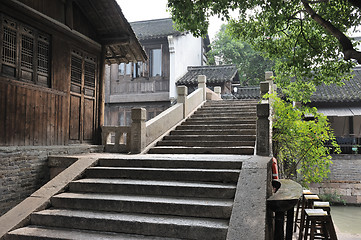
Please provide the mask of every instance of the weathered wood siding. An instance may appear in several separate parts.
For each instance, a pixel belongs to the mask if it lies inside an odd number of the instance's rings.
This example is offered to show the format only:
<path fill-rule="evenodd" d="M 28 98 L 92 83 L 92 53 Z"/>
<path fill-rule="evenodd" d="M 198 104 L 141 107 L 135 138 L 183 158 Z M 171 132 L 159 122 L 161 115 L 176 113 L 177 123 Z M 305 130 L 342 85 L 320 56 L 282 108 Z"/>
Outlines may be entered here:
<path fill-rule="evenodd" d="M 65 13 L 64 15 L 65 9 L 65 1 L 61 0 L 51 0 L 51 4 L 48 0 L 19 0 L 19 1 L 32 8 L 56 20 L 62 23 L 65 23 Z"/>
<path fill-rule="evenodd" d="M 0 4 L 0 11 L 8 16 L 46 33 L 51 37 L 50 46 L 50 68 L 49 87 L 41 86 L 28 81 L 24 81 L 20 78 L 0 74 L 0 146 L 37 146 L 66 145 L 70 143 L 99 143 L 100 120 L 98 115 L 99 103 L 99 68 L 102 64 L 100 59 L 101 49 L 99 45 L 70 33 L 64 34 L 64 30 L 46 21 L 40 21 L 40 18 L 32 13 L 22 15 L 14 9 Z M 82 90 L 80 103 L 79 107 L 72 108 L 71 101 L 70 81 L 71 75 L 71 58 L 73 50 L 78 50 L 85 54 L 90 54 L 96 58 L 94 76 L 95 86 L 93 96 L 88 98 L 86 89 Z M 58 6 L 61 13 L 58 17 L 55 8 L 45 0 L 30 1 L 22 0 L 22 2 L 39 11 L 63 23 L 64 21 L 60 15 L 65 15 L 64 1 L 54 0 L 54 6 Z M 80 21 L 85 16 L 77 16 L 74 24 L 79 28 L 83 26 L 88 35 L 95 35 L 94 30 L 89 31 L 92 27 L 86 20 Z M 74 129 L 79 132 L 77 136 L 70 136 Z M 73 121 L 78 120 L 72 116 L 79 116 L 78 122 Z M 86 78 L 83 72 L 82 81 Z"/>
<path fill-rule="evenodd" d="M 67 144 L 66 120 L 67 118 L 67 95 L 61 92 L 48 90 L 46 91 L 40 90 L 35 87 L 31 87 L 17 83 L 0 81 L 0 110 L 1 114 L 0 123 L 1 128 L 0 145 L 10 146 L 13 145 L 62 145 Z"/>

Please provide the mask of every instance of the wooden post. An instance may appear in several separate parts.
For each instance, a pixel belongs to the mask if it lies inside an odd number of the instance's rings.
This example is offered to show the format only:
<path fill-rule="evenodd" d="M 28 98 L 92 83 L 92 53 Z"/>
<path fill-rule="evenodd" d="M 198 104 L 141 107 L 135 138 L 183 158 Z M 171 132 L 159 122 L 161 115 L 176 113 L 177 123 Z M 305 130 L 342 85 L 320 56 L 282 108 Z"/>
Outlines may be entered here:
<path fill-rule="evenodd" d="M 99 94 L 98 113 L 97 140 L 98 143 L 101 142 L 101 127 L 104 126 L 104 119 L 105 99 L 105 63 L 106 47 L 102 44 L 101 53 L 100 65 L 100 69 L 99 78 L 100 76 L 99 83 Z"/>

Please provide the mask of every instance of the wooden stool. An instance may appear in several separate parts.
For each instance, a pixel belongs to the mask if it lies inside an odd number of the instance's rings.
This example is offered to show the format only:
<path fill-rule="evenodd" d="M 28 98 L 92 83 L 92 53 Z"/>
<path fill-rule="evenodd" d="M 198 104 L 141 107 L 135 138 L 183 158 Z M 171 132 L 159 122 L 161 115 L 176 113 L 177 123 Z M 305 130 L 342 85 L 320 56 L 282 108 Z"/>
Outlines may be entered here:
<path fill-rule="evenodd" d="M 296 232 L 297 224 L 300 223 L 301 219 L 300 217 L 299 219 L 299 214 L 300 208 L 303 204 L 304 200 L 305 202 L 304 195 L 310 195 L 313 193 L 309 190 L 303 190 L 302 192 L 302 196 L 300 198 L 297 203 L 296 213 L 294 223 L 294 232 Z"/>
<path fill-rule="evenodd" d="M 327 212 L 328 214 L 329 215 L 330 215 L 330 211 L 331 211 L 330 207 L 330 203 L 328 202 L 314 201 L 313 206 L 314 209 L 321 209 Z"/>
<path fill-rule="evenodd" d="M 314 240 L 317 233 L 316 230 L 316 224 L 320 224 L 322 229 L 320 237 L 317 239 L 337 240 L 337 236 L 334 227 L 331 217 L 327 212 L 322 209 L 305 209 L 306 223 L 304 240 L 307 240 L 308 236 L 310 236 L 309 240 Z"/>
<path fill-rule="evenodd" d="M 299 232 L 299 240 L 302 240 L 304 228 L 305 228 L 305 209 L 312 209 L 313 207 L 313 202 L 319 200 L 319 198 L 317 195 L 313 195 L 313 194 L 311 195 L 304 195 L 304 200 L 302 206 L 301 212 L 301 216 Z"/>

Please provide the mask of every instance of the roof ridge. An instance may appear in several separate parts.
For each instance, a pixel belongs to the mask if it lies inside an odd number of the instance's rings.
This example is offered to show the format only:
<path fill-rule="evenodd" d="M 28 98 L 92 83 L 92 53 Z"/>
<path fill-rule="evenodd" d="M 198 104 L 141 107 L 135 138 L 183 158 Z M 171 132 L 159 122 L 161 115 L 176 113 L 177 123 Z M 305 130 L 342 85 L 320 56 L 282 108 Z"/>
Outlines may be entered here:
<path fill-rule="evenodd" d="M 188 66 L 188 70 L 195 69 L 196 69 L 209 68 L 207 69 L 214 68 L 229 67 L 236 67 L 236 65 L 232 64 L 228 64 L 224 65 L 211 65 L 195 66 Z"/>
<path fill-rule="evenodd" d="M 170 18 L 166 18 L 154 19 L 144 20 L 129 22 L 130 24 L 135 23 L 149 22 L 162 21 L 168 20 L 172 20 L 172 22 L 173 22 L 172 18 L 168 17 Z"/>

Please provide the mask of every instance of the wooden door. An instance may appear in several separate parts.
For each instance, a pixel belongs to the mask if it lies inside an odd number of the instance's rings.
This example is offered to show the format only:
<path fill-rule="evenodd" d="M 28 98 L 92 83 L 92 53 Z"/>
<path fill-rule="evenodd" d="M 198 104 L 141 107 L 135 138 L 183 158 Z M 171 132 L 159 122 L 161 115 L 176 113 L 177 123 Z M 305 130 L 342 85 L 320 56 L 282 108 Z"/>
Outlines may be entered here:
<path fill-rule="evenodd" d="M 71 75 L 70 98 L 69 130 L 69 140 L 74 143 L 92 142 L 94 137 L 96 114 L 96 96 L 97 92 L 96 77 L 96 59 L 93 57 L 83 52 L 77 51 L 72 51 L 71 58 Z"/>

